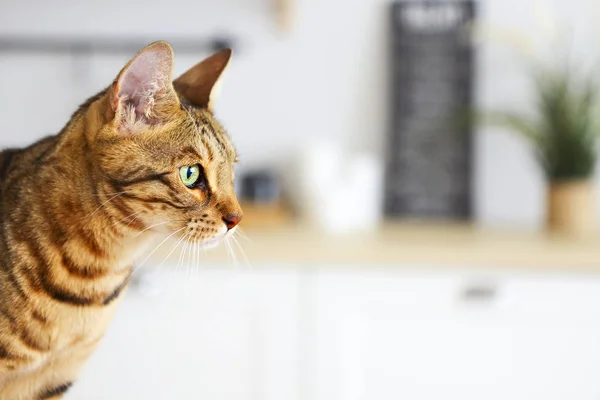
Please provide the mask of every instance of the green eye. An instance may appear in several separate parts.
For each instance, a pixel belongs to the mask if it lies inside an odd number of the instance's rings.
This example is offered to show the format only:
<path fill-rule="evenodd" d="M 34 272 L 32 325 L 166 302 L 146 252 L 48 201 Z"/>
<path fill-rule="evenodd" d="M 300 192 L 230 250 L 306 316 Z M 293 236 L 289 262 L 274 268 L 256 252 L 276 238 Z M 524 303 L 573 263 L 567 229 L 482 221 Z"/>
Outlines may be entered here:
<path fill-rule="evenodd" d="M 195 165 L 191 166 L 180 167 L 179 174 L 182 181 L 188 188 L 192 188 L 196 186 L 199 182 L 201 177 L 201 171 L 199 165 Z"/>

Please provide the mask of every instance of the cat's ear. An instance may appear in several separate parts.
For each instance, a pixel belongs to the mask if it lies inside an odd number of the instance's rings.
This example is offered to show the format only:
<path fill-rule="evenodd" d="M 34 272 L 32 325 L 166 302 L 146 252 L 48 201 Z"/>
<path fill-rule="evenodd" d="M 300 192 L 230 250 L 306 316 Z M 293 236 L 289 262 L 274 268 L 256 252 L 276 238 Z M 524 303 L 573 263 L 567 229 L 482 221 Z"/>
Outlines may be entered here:
<path fill-rule="evenodd" d="M 150 44 L 139 52 L 119 73 L 109 92 L 109 99 L 112 113 L 119 130 L 124 133 L 133 133 L 147 126 L 159 124 L 172 111 L 173 107 L 178 107 L 179 101 L 172 84 L 173 62 L 174 57 L 172 48 L 167 42 L 161 41 Z"/>
<path fill-rule="evenodd" d="M 232 54 L 232 49 L 224 49 L 217 53 L 212 55 L 190 69 L 174 81 L 174 86 L 178 93 L 197 107 L 211 109 L 214 101 L 220 79 L 229 64 Z"/>

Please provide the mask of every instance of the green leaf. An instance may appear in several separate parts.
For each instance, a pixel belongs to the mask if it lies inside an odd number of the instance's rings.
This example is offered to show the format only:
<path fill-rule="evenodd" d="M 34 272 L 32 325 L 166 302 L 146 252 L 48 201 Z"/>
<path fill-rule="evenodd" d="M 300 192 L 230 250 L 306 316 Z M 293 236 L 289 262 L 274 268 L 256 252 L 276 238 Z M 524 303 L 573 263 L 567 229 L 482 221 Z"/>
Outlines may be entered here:
<path fill-rule="evenodd" d="M 538 159 L 549 180 L 563 180 L 587 178 L 594 173 L 597 160 L 597 139 L 600 133 L 598 87 L 594 78 L 567 69 L 536 69 L 533 77 L 535 100 L 535 107 L 532 107 L 533 116 L 526 116 L 522 113 L 505 111 L 484 113 L 484 118 L 477 118 L 484 123 L 504 127 L 528 140 L 535 150 Z"/>

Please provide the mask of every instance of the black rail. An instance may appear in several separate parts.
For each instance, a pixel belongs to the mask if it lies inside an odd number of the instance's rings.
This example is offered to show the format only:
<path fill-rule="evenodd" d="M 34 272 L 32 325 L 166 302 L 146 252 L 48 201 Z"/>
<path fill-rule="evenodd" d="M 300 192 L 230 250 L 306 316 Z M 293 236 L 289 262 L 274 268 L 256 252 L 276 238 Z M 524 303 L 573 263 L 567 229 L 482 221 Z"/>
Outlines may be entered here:
<path fill-rule="evenodd" d="M 68 37 L 36 36 L 16 36 L 2 35 L 0 39 L 0 53 L 33 53 L 83 55 L 94 53 L 111 54 L 134 54 L 144 47 L 159 39 L 153 38 L 96 38 L 84 37 L 80 38 Z M 220 37 L 200 40 L 183 38 L 166 39 L 173 47 L 178 54 L 185 53 L 196 54 L 200 52 L 218 51 L 224 48 L 233 48 L 234 44 L 232 38 Z"/>

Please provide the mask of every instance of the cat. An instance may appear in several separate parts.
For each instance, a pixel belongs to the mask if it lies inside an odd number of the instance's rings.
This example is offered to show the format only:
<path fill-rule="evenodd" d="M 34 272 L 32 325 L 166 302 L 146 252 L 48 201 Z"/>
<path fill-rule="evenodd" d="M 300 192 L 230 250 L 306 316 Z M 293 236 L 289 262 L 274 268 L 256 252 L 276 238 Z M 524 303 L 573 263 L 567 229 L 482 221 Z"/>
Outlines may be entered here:
<path fill-rule="evenodd" d="M 146 46 L 123 68 L 110 86 L 81 105 L 61 132 L 23 149 L 9 149 L 0 153 L 0 400 L 60 399 L 77 378 L 82 367 L 102 337 L 133 272 L 132 263 L 147 252 L 157 236 L 189 239 L 200 244 L 214 244 L 233 233 L 242 218 L 242 211 L 234 191 L 233 172 L 237 157 L 234 145 L 212 111 L 217 84 L 231 59 L 231 49 L 225 49 L 207 58 L 173 81 L 173 51 L 169 43 L 162 41 Z"/>

